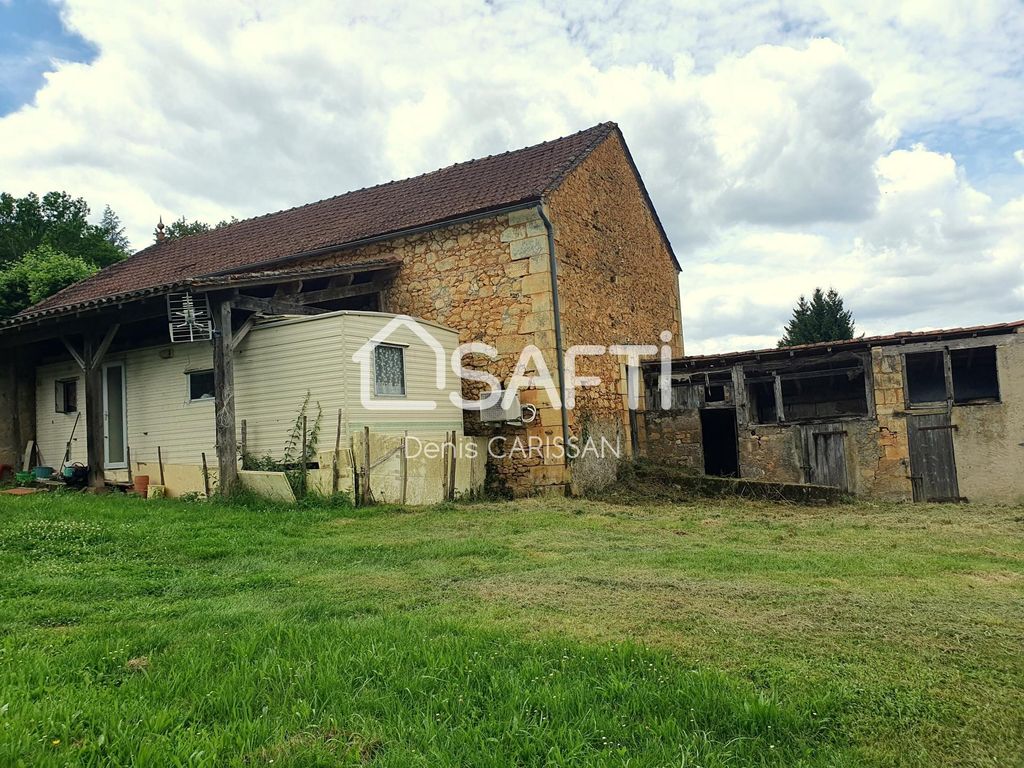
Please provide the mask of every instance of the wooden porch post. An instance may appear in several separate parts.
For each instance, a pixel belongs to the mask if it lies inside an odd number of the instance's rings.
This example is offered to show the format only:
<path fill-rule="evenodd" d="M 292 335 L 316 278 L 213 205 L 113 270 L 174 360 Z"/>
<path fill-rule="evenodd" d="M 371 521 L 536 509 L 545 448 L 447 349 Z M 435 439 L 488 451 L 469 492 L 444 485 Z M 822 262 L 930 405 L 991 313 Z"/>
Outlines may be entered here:
<path fill-rule="evenodd" d="M 93 362 L 97 347 L 96 339 L 88 334 L 84 339 L 83 354 L 83 366 L 86 408 L 86 438 L 87 464 L 89 469 L 88 484 L 91 488 L 105 488 L 105 445 L 104 441 L 105 427 L 102 375 L 102 366 L 100 361 Z"/>
<path fill-rule="evenodd" d="M 216 421 L 216 441 L 219 475 L 219 490 L 222 495 L 229 495 L 237 483 L 238 478 L 236 426 L 234 392 L 234 351 L 232 321 L 232 306 L 230 300 L 220 302 L 217 313 L 218 321 L 218 332 L 215 336 L 214 349 L 215 397 Z"/>
<path fill-rule="evenodd" d="M 86 416 L 86 440 L 89 487 L 101 489 L 105 487 L 105 442 L 106 422 L 103 395 L 103 374 L 102 363 L 121 325 L 115 323 L 108 328 L 102 337 L 93 333 L 86 333 L 83 338 L 83 347 L 80 354 L 65 336 L 60 338 L 84 375 Z"/>

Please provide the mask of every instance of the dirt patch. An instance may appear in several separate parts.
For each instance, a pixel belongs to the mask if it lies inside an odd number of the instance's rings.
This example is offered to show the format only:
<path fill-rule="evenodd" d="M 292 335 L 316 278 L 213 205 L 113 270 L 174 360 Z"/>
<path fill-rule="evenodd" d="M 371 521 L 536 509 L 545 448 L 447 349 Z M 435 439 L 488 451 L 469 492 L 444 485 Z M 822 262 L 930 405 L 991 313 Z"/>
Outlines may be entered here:
<path fill-rule="evenodd" d="M 140 672 L 147 670 L 150 665 L 150 661 L 148 657 L 144 656 L 139 656 L 128 660 L 126 663 L 126 667 L 129 671 Z"/>
<path fill-rule="evenodd" d="M 975 584 L 988 585 L 1005 585 L 1014 584 L 1024 581 L 1024 575 L 1016 572 L 1008 571 L 992 571 L 988 572 L 975 572 L 967 574 L 968 581 Z"/>

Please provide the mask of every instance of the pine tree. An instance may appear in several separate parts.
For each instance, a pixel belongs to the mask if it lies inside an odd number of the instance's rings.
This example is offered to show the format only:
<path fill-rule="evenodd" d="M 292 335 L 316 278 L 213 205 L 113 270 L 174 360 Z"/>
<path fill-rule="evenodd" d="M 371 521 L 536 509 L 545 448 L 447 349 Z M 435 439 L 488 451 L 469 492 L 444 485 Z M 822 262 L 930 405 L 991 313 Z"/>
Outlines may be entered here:
<path fill-rule="evenodd" d="M 783 347 L 820 342 L 852 339 L 855 331 L 854 319 L 851 311 L 845 310 L 843 300 L 836 290 L 831 287 L 826 294 L 819 288 L 815 288 L 810 302 L 802 294 L 778 346 Z"/>
<path fill-rule="evenodd" d="M 107 205 L 104 210 L 100 225 L 100 229 L 105 233 L 106 240 L 126 257 L 132 254 L 130 242 L 125 233 L 125 228 L 117 214 Z"/>

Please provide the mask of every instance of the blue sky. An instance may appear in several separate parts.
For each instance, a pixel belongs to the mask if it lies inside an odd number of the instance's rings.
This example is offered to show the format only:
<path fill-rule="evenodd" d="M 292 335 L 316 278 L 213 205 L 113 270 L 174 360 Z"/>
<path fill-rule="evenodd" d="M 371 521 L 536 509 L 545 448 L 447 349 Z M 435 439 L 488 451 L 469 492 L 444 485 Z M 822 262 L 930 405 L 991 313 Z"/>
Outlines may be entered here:
<path fill-rule="evenodd" d="M 619 122 L 684 268 L 680 283 L 687 350 L 692 353 L 772 346 L 799 295 L 830 284 L 840 290 L 867 334 L 1024 319 L 1024 5 L 1018 0 L 867 0 L 853 4 L 840 0 L 593 0 L 436 0 L 430 4 L 384 0 L 178 0 L 173 6 L 122 0 L 66 0 L 61 4 L 0 0 L 0 177 L 5 192 L 65 190 L 86 198 L 97 213 L 108 203 L 119 213 L 136 248 L 149 244 L 157 217 L 216 220 L 257 215 L 569 133 L 608 119 Z"/>
<path fill-rule="evenodd" d="M 42 0 L 11 0 L 0 4 L 0 116 L 16 110 L 31 101 L 43 84 L 43 73 L 55 70 L 53 60 L 88 62 L 94 59 L 97 53 L 96 47 L 80 36 L 67 29 L 61 21 L 59 6 Z"/>

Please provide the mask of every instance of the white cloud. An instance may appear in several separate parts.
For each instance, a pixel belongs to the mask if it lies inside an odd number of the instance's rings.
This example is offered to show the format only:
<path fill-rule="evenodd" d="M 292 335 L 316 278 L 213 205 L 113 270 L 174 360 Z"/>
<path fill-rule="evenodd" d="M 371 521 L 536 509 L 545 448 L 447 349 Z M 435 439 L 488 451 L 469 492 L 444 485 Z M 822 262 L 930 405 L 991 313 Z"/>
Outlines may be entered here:
<path fill-rule="evenodd" d="M 873 334 L 932 327 L 969 325 L 1024 318 L 1024 195 L 999 206 L 969 183 L 951 156 L 917 146 L 910 150 L 893 150 L 879 159 L 875 167 L 881 197 L 877 214 L 842 237 L 837 230 L 828 237 L 772 231 L 730 235 L 699 252 L 697 266 L 684 276 L 684 294 L 692 300 L 684 305 L 684 326 L 698 337 L 687 346 L 690 353 L 728 350 L 738 340 L 760 339 L 770 345 L 778 338 L 797 297 L 819 286 L 837 288 L 857 317 L 859 331 Z M 740 279 L 752 288 L 739 301 L 734 287 Z"/>
<path fill-rule="evenodd" d="M 259 214 L 561 135 L 609 118 L 619 121 L 683 263 L 683 307 L 690 352 L 773 342 L 798 294 L 831 283 L 846 294 L 865 331 L 889 331 L 908 324 L 958 324 L 1020 316 L 1024 179 L 996 204 L 941 145 L 894 149 L 899 134 L 968 123 L 1000 127 L 1024 114 L 1022 16 L 1013 0 L 963 11 L 958 4 L 847 4 L 801 0 L 782 9 L 774 2 L 647 2 L 581 6 L 537 0 L 516 4 L 453 0 L 432 4 L 189 0 L 175 6 L 67 0 L 66 22 L 99 48 L 99 57 L 89 65 L 61 63 L 31 105 L 0 120 L 0 166 L 6 191 L 65 189 L 86 196 L 98 211 L 108 202 L 122 215 L 136 246 L 148 244 L 157 216 L 214 219 Z"/>
<path fill-rule="evenodd" d="M 1022 165 L 1024 165 L 1024 149 L 1019 149 L 1014 152 L 1014 158 Z"/>
<path fill-rule="evenodd" d="M 776 46 L 761 46 L 741 57 L 726 58 L 702 84 L 702 92 L 713 113 L 712 125 L 726 176 L 726 186 L 719 203 L 726 220 L 792 224 L 817 221 L 865 219 L 873 212 L 879 194 L 871 165 L 892 140 L 881 132 L 869 82 L 851 66 L 842 48 L 829 40 L 813 40 L 802 50 Z"/>

